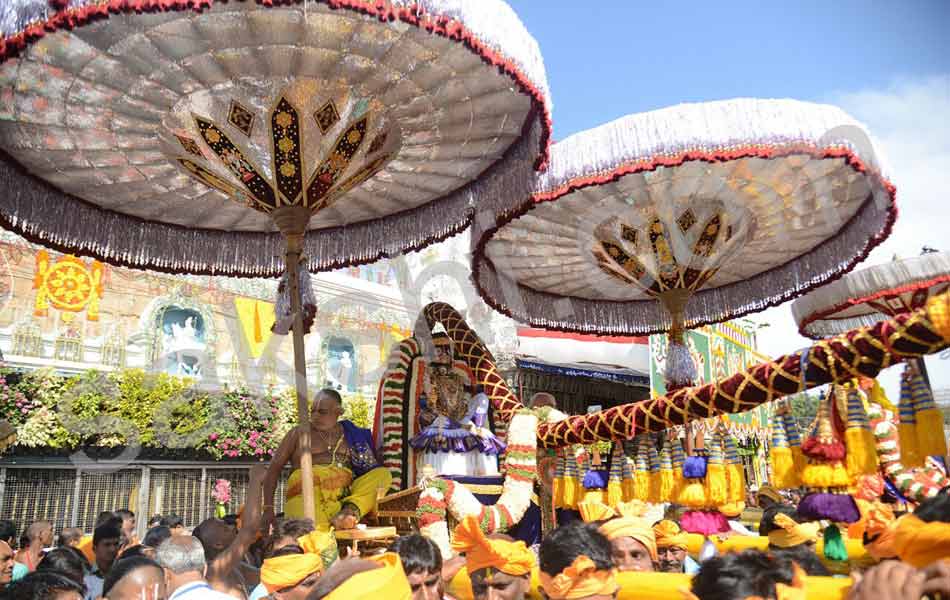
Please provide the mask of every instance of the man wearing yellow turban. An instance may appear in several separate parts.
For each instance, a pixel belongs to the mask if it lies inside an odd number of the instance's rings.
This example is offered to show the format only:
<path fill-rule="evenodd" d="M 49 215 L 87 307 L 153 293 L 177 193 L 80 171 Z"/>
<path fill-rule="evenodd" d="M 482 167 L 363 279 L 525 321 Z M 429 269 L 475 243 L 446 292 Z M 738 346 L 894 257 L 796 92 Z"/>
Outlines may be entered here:
<path fill-rule="evenodd" d="M 305 600 L 318 582 L 323 572 L 323 562 L 319 554 L 303 553 L 301 548 L 295 544 L 280 549 L 274 555 L 263 562 L 260 572 L 261 583 L 266 589 L 271 599 L 278 600 Z"/>
<path fill-rule="evenodd" d="M 797 513 L 793 507 L 785 505 L 774 505 L 764 512 L 762 521 L 759 528 L 760 534 L 767 536 L 769 541 L 768 549 L 773 553 L 790 559 L 797 563 L 808 575 L 817 576 L 826 576 L 830 574 L 815 552 L 815 548 L 819 535 L 820 525 L 815 522 L 799 523 Z"/>
<path fill-rule="evenodd" d="M 619 503 L 615 511 L 603 503 L 594 501 L 585 501 L 578 504 L 583 520 L 590 523 L 607 520 L 599 528 L 600 533 L 607 537 L 611 545 L 613 561 L 618 570 L 640 572 L 655 570 L 657 559 L 657 549 L 653 528 L 642 518 L 646 507 L 642 502 Z M 610 519 L 615 514 L 620 515 Z"/>
<path fill-rule="evenodd" d="M 864 546 L 869 555 L 879 561 L 896 558 L 897 554 L 894 543 L 897 522 L 891 506 L 878 502 L 869 503 L 865 523 L 865 528 L 863 534 L 863 540 Z"/>
<path fill-rule="evenodd" d="M 769 485 L 762 485 L 759 489 L 756 495 L 756 500 L 760 508 L 764 510 L 773 505 L 774 504 L 780 504 L 785 502 L 777 489 Z"/>
<path fill-rule="evenodd" d="M 694 574 L 699 571 L 700 565 L 688 555 L 687 548 L 688 533 L 682 531 L 678 524 L 671 520 L 662 520 L 654 525 L 653 529 L 657 547 L 658 565 L 658 570 L 662 572 Z"/>
<path fill-rule="evenodd" d="M 544 600 L 614 600 L 619 591 L 612 560 L 610 541 L 591 524 L 575 521 L 560 527 L 543 539 L 539 555 L 541 587 L 540 591 Z"/>
<path fill-rule="evenodd" d="M 475 600 L 483 600 L 490 597 L 499 600 L 523 600 L 530 587 L 530 574 L 535 562 L 534 555 L 522 541 L 512 541 L 504 539 L 489 539 L 482 531 L 476 517 L 468 516 L 456 527 L 451 545 L 455 551 L 465 554 L 467 570 L 471 580 L 473 596 Z"/>
<path fill-rule="evenodd" d="M 348 559 L 340 560 L 331 567 L 314 589 L 311 596 L 323 600 L 360 600 L 364 599 L 411 600 L 412 593 L 399 556 L 391 551 L 381 555 L 372 557 L 367 560 L 357 559 Z"/>
<path fill-rule="evenodd" d="M 820 525 L 816 523 L 798 523 L 789 515 L 782 513 L 775 514 L 773 522 L 777 527 L 768 533 L 770 547 L 783 549 L 808 544 L 813 545 L 817 542 Z"/>

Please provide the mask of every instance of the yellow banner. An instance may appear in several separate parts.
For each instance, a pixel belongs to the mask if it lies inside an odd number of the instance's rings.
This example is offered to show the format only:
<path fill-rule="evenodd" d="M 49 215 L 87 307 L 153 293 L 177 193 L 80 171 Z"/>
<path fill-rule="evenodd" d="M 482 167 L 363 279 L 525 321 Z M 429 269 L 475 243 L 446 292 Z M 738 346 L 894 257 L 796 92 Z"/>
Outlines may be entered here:
<path fill-rule="evenodd" d="M 275 321 L 275 304 L 251 298 L 235 297 L 236 310 L 241 327 L 248 345 L 250 356 L 256 359 L 260 357 L 272 334 L 271 329 Z"/>

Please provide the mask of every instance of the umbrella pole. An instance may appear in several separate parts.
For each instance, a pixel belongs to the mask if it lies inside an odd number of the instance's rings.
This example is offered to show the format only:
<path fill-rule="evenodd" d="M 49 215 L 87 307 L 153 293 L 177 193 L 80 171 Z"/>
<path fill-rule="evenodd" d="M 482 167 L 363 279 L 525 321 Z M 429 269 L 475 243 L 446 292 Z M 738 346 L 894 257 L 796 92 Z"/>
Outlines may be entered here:
<path fill-rule="evenodd" d="M 276 210 L 273 215 L 275 222 L 285 236 L 286 244 L 286 268 L 293 319 L 292 331 L 294 355 L 295 384 L 299 431 L 299 443 L 302 496 L 305 517 L 315 522 L 314 492 L 312 458 L 309 397 L 306 378 L 306 363 L 303 324 L 303 314 L 299 282 L 299 272 L 300 258 L 302 253 L 305 228 L 309 220 L 309 212 L 302 207 L 292 206 Z"/>

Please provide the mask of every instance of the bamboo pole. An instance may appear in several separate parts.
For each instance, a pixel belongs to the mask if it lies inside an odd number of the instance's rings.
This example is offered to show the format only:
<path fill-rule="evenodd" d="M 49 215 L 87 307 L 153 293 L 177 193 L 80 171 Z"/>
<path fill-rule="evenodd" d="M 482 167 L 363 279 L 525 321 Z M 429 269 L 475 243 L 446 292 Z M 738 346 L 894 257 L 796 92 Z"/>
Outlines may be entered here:
<path fill-rule="evenodd" d="M 300 427 L 299 443 L 302 497 L 305 517 L 315 521 L 315 515 L 309 397 L 306 378 L 306 362 L 303 323 L 303 314 L 299 284 L 299 271 L 305 231 L 309 218 L 309 210 L 300 206 L 288 206 L 273 212 L 274 221 L 286 238 L 286 268 L 293 319 L 292 332 L 294 355 L 295 386 L 297 398 L 298 423 Z"/>

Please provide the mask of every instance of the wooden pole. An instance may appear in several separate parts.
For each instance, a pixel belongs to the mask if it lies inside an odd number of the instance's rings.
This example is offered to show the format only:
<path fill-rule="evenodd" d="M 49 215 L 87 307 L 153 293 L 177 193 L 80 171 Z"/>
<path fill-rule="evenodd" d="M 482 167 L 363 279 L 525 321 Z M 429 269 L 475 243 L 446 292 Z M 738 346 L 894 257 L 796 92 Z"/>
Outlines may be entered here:
<path fill-rule="evenodd" d="M 306 363 L 301 295 L 299 285 L 299 272 L 305 229 L 309 220 L 309 211 L 299 206 L 288 206 L 273 212 L 273 219 L 286 238 L 286 268 L 293 319 L 292 333 L 294 356 L 295 385 L 297 400 L 298 423 L 300 427 L 299 443 L 302 496 L 305 517 L 315 522 L 314 496 L 309 396 L 306 378 Z"/>

